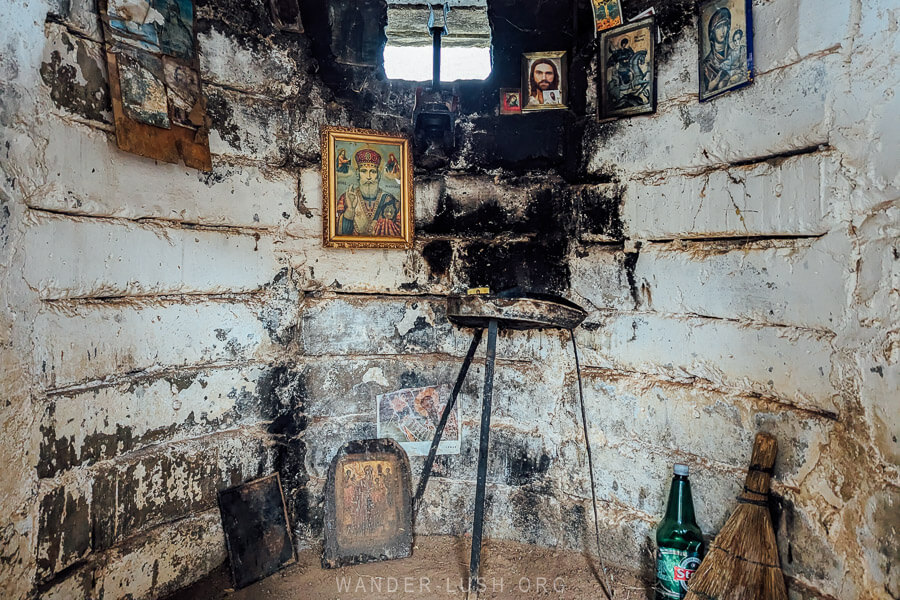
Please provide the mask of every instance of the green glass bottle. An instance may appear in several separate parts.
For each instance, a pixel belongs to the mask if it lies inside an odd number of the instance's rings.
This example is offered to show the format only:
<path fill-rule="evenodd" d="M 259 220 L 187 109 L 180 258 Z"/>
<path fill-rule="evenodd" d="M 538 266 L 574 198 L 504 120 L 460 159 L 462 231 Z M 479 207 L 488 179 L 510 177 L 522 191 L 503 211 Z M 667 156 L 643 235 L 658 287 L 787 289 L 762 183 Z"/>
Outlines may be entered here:
<path fill-rule="evenodd" d="M 702 533 L 696 523 L 689 479 L 689 466 L 681 464 L 674 464 L 673 475 L 665 516 L 658 526 L 656 534 L 657 550 L 657 571 L 656 600 L 683 599 L 687 592 L 689 579 L 697 569 L 703 557 L 704 549 Z"/>

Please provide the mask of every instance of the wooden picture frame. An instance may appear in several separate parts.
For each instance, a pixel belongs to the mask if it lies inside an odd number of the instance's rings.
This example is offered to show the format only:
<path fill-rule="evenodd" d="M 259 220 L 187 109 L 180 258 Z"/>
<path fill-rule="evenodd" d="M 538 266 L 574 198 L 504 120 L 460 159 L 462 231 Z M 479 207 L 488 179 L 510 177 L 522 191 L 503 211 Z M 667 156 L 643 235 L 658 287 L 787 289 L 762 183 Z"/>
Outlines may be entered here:
<path fill-rule="evenodd" d="M 323 239 L 325 247 L 354 248 L 409 249 L 413 246 L 414 224 L 414 193 L 411 143 L 406 136 L 370 130 L 328 126 L 322 129 L 321 136 L 323 207 Z"/>
<path fill-rule="evenodd" d="M 599 119 L 607 119 L 654 113 L 656 108 L 657 91 L 655 61 L 656 30 L 655 19 L 651 17 L 623 26 L 605 31 L 600 36 L 600 60 L 598 72 Z"/>
<path fill-rule="evenodd" d="M 176 164 L 183 162 L 186 166 L 205 171 L 212 171 L 209 137 L 210 120 L 207 113 L 200 75 L 195 26 L 195 11 L 192 0 L 169 0 L 165 5 L 163 19 L 148 20 L 124 0 L 100 0 L 98 7 L 103 25 L 111 101 L 117 144 L 121 150 L 157 160 Z M 150 4 L 143 3 L 143 8 L 150 10 Z"/>
<path fill-rule="evenodd" d="M 751 0 L 704 0 L 698 3 L 699 41 L 698 47 L 699 91 L 699 100 L 704 102 L 723 94 L 746 86 L 752 83 L 754 77 L 753 50 L 753 26 Z"/>
<path fill-rule="evenodd" d="M 567 109 L 567 59 L 565 50 L 552 52 L 524 53 L 522 61 L 522 79 L 521 94 L 522 112 L 528 112 L 546 110 Z"/>
<path fill-rule="evenodd" d="M 325 487 L 324 543 L 322 558 L 322 567 L 330 569 L 376 561 L 390 560 L 409 557 L 412 553 L 413 528 L 412 517 L 412 483 L 408 456 L 398 443 L 389 439 L 371 439 L 346 442 L 338 451 L 329 466 Z"/>

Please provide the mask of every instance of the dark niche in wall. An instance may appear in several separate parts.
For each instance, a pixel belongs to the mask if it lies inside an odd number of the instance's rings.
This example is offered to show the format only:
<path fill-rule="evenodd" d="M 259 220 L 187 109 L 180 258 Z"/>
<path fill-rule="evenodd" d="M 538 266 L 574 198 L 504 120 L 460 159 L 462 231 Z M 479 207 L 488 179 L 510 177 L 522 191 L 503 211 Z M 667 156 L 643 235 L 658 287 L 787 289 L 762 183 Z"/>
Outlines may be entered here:
<path fill-rule="evenodd" d="M 597 42 L 594 35 L 590 4 L 581 0 L 523 3 L 512 0 L 487 0 L 493 58 L 492 74 L 485 81 L 463 81 L 445 84 L 459 99 L 459 118 L 454 148 L 439 160 L 425 160 L 424 148 L 415 148 L 416 174 L 438 182 L 463 175 L 486 185 L 498 176 L 507 182 L 501 203 L 471 204 L 442 191 L 434 219 L 418 226 L 417 236 L 439 238 L 425 243 L 430 278 L 437 279 L 452 273 L 454 284 L 489 285 L 496 290 L 517 285 L 565 294 L 569 284 L 568 260 L 574 244 L 621 242 L 624 236 L 619 212 L 623 189 L 600 185 L 616 182 L 616 174 L 588 176 L 583 148 L 586 136 L 614 145 L 620 122 L 598 124 L 587 99 L 593 95 Z M 289 50 L 299 68 L 296 78 L 324 86 L 325 122 L 413 135 L 412 117 L 417 83 L 386 79 L 383 64 L 388 0 L 298 0 L 305 34 L 283 33 L 274 25 L 270 0 L 196 0 L 205 11 L 199 27 L 223 29 L 262 52 L 268 43 Z M 568 109 L 509 116 L 499 116 L 499 88 L 519 87 L 523 52 L 566 50 L 569 63 Z M 662 4 L 647 0 L 633 0 L 625 5 L 626 21 L 653 4 L 662 34 L 658 57 L 665 62 L 675 41 L 694 21 L 695 0 L 676 0 Z M 318 148 L 294 145 L 284 149 L 285 165 L 313 166 L 319 161 Z M 283 105 L 300 117 L 309 109 L 312 100 L 302 94 Z M 214 119 L 232 121 L 213 99 L 209 108 Z"/>
<path fill-rule="evenodd" d="M 572 111 L 555 111 L 501 118 L 498 114 L 498 97 L 500 87 L 519 87 L 521 53 L 546 50 L 565 50 L 571 55 L 576 45 L 572 0 L 549 3 L 522 4 L 509 0 L 488 1 L 493 65 L 492 73 L 485 81 L 461 81 L 443 84 L 459 98 L 460 122 L 466 125 L 457 129 L 456 148 L 442 163 L 421 162 L 423 148 L 417 148 L 416 165 L 427 164 L 430 170 L 448 169 L 450 164 L 465 170 L 554 168 L 565 166 L 568 147 L 566 130 L 577 117 Z M 327 7 L 311 0 L 301 0 L 304 21 L 317 65 L 317 73 L 349 112 L 353 126 L 390 129 L 410 133 L 416 88 L 421 83 L 386 80 L 383 66 L 384 28 L 388 16 L 385 0 L 330 0 Z M 584 97 L 583 84 L 575 84 L 583 89 L 571 89 L 570 97 Z M 453 11 L 448 19 L 452 28 Z"/>
<path fill-rule="evenodd" d="M 513 0 L 487 0 L 493 67 L 491 75 L 484 81 L 462 81 L 444 84 L 459 98 L 460 122 L 454 151 L 443 162 L 421 161 L 424 148 L 417 148 L 416 165 L 426 165 L 430 171 L 446 169 L 481 170 L 500 168 L 512 170 L 557 169 L 570 179 L 579 179 L 584 170 L 580 153 L 586 124 L 595 120 L 594 114 L 587 114 L 587 91 L 595 85 L 589 76 L 597 52 L 590 4 L 576 0 L 524 3 Z M 416 82 L 386 80 L 383 65 L 383 50 L 386 40 L 387 0 L 330 0 L 326 3 L 312 0 L 300 0 L 306 32 L 310 39 L 318 76 L 334 92 L 336 100 L 347 108 L 354 126 L 411 133 Z M 499 88 L 519 87 L 522 53 L 561 50 L 569 53 L 569 110 L 506 116 L 498 115 Z M 677 0 L 661 4 L 646 0 L 636 0 L 627 4 L 625 18 L 631 18 L 652 5 L 656 8 L 663 37 L 659 50 L 661 59 L 671 53 L 671 43 L 693 19 L 695 0 Z M 593 134 L 594 128 L 589 126 L 587 134 Z M 453 11 L 448 18 L 452 28 Z"/>
<path fill-rule="evenodd" d="M 303 33 L 303 27 L 298 0 L 270 0 L 273 20 L 278 28 L 284 31 L 291 31 L 299 33 Z"/>
<path fill-rule="evenodd" d="M 327 5 L 331 36 L 331 50 L 336 61 L 345 65 L 369 67 L 376 67 L 381 63 L 380 56 L 386 40 L 384 32 L 387 21 L 387 3 L 383 0 L 328 0 Z"/>

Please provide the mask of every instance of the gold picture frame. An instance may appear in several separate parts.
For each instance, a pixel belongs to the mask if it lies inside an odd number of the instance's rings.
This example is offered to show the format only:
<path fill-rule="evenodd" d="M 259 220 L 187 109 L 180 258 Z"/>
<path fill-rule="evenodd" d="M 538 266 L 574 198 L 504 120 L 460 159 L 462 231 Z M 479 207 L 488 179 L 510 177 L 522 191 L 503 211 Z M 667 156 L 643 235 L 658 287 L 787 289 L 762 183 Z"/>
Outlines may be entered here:
<path fill-rule="evenodd" d="M 563 51 L 528 53 L 522 54 L 522 69 L 521 102 L 523 112 L 567 109 L 567 88 L 568 84 L 567 71 L 567 53 Z"/>
<path fill-rule="evenodd" d="M 327 126 L 321 132 L 323 211 L 323 241 L 325 247 L 353 248 L 408 249 L 413 245 L 414 223 L 414 195 L 412 154 L 410 140 L 402 135 L 363 129 Z"/>

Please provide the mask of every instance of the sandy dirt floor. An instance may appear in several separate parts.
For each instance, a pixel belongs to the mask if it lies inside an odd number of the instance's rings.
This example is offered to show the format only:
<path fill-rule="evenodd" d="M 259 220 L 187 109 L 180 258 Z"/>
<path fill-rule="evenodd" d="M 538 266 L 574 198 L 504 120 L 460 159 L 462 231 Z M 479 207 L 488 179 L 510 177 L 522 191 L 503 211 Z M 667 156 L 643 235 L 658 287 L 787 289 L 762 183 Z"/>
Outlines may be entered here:
<path fill-rule="evenodd" d="M 381 600 L 391 599 L 412 600 L 462 600 L 466 598 L 470 544 L 470 538 L 436 537 L 419 537 L 411 558 L 328 570 L 321 568 L 319 551 L 307 550 L 300 553 L 297 564 L 288 567 L 264 580 L 240 590 L 232 589 L 227 564 L 196 584 L 173 595 L 168 600 Z M 581 554 L 500 541 L 487 541 L 483 547 L 481 573 L 484 589 L 477 597 L 483 600 L 499 600 L 531 598 L 562 600 L 605 600 L 596 578 L 600 567 Z M 608 573 L 615 600 L 644 600 L 651 597 L 646 587 L 632 575 L 610 569 Z"/>

